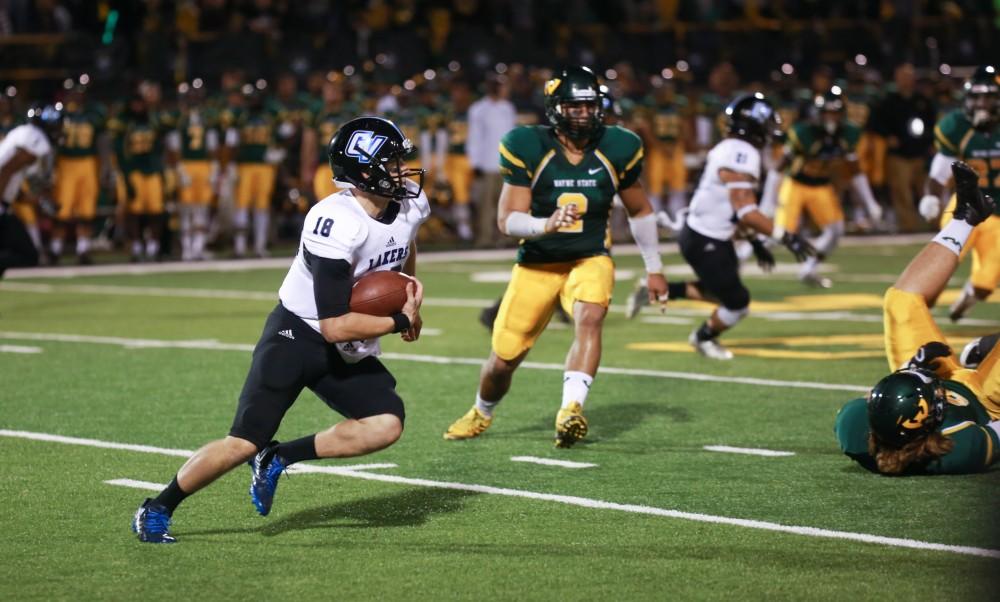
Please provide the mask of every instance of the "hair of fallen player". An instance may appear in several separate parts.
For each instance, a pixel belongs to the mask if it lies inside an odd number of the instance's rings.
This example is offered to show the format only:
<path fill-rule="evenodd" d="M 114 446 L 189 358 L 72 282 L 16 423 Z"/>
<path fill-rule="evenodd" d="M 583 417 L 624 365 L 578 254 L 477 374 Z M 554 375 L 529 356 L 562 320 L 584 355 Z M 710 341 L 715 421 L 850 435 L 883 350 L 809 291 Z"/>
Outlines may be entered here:
<path fill-rule="evenodd" d="M 870 455 L 875 458 L 879 473 L 887 475 L 900 475 L 913 465 L 918 464 L 925 464 L 950 452 L 954 446 L 954 441 L 939 432 L 933 432 L 926 436 L 910 442 L 899 448 L 892 447 L 881 443 L 875 433 L 870 432 L 868 446 Z"/>

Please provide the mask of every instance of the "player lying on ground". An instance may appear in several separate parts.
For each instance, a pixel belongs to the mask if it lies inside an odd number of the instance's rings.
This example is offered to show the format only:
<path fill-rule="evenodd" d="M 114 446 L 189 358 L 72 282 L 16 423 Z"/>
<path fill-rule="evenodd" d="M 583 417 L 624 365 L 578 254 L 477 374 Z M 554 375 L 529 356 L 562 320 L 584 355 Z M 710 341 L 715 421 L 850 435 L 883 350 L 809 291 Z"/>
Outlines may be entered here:
<path fill-rule="evenodd" d="M 916 256 L 884 296 L 885 345 L 890 368 L 903 367 L 878 382 L 866 398 L 855 399 L 844 406 L 836 418 L 835 431 L 843 452 L 868 470 L 889 475 L 921 473 L 942 474 L 981 472 L 1000 456 L 1000 348 L 994 347 L 973 370 L 960 366 L 928 310 L 929 303 L 939 295 L 958 266 L 959 256 L 973 228 L 994 212 L 994 202 L 977 188 L 977 173 L 961 162 L 951 164 L 958 197 L 953 220 Z"/>
<path fill-rule="evenodd" d="M 613 289 L 614 264 L 610 256 L 609 217 L 614 196 L 619 195 L 628 214 L 632 235 L 639 247 L 648 273 L 649 296 L 665 303 L 667 289 L 657 245 L 656 220 L 640 181 L 643 151 L 639 137 L 623 127 L 604 125 L 605 95 L 593 71 L 576 66 L 558 72 L 544 87 L 546 111 L 551 126 L 519 126 L 504 136 L 500 146 L 500 162 L 504 183 L 499 201 L 498 225 L 503 233 L 521 239 L 518 257 L 493 327 L 491 352 L 482 369 L 475 405 L 447 429 L 444 439 L 466 439 L 478 436 L 492 423 L 494 409 L 509 389 L 513 374 L 547 325 L 558 303 L 574 318 L 574 341 L 567 355 L 561 407 L 556 417 L 556 446 L 569 447 L 588 433 L 588 424 L 582 410 L 600 362 L 603 324 Z"/>
<path fill-rule="evenodd" d="M 353 187 L 324 198 L 307 213 L 299 250 L 279 291 L 280 304 L 269 315 L 256 347 L 229 435 L 202 447 L 181 468 L 173 480 L 156 498 L 146 500 L 137 510 L 132 526 L 142 542 L 174 543 L 168 529 L 173 512 L 184 499 L 252 457 L 250 496 L 260 515 L 269 514 L 279 476 L 291 464 L 308 459 L 352 457 L 371 453 L 392 445 L 401 435 L 405 416 L 403 403 L 395 391 L 395 379 L 378 359 L 380 335 L 401 332 L 404 342 L 418 339 L 421 327 L 422 286 L 415 278 L 407 287 L 407 301 L 400 313 L 386 318 L 349 311 L 352 282 L 372 269 L 415 273 L 417 229 L 431 211 L 422 189 L 423 171 L 404 169 L 404 159 L 415 149 L 390 120 L 360 117 L 345 124 L 331 140 L 329 151 L 332 173 L 339 184 Z M 323 431 L 283 443 L 271 441 L 287 411 L 306 387 L 346 419 Z M 420 185 L 407 179 L 419 175 Z"/>

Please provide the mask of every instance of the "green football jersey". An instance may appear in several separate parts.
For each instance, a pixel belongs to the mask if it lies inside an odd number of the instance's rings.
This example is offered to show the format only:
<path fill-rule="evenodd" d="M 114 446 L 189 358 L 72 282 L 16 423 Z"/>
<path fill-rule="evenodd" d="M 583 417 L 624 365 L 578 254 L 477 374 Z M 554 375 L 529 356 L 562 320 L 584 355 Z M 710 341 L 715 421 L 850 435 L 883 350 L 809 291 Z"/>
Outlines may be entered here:
<path fill-rule="evenodd" d="M 839 159 L 851 159 L 856 152 L 857 145 L 861 135 L 861 129 L 847 121 L 834 135 L 830 135 L 818 125 L 806 121 L 796 123 L 788 129 L 786 149 L 792 156 L 792 162 L 787 173 L 795 180 L 807 185 L 818 186 L 830 183 L 835 161 Z"/>
<path fill-rule="evenodd" d="M 222 116 L 223 123 L 230 123 L 238 131 L 239 139 L 239 145 L 236 155 L 236 163 L 266 163 L 266 155 L 269 147 L 276 143 L 277 115 L 272 111 L 264 108 L 256 110 L 244 109 L 236 109 Z"/>
<path fill-rule="evenodd" d="M 646 98 L 636 110 L 642 114 L 649 123 L 653 135 L 659 140 L 665 143 L 673 143 L 681 139 L 683 132 L 683 123 L 688 109 L 686 97 L 675 95 L 669 103 L 659 103 L 650 98 Z"/>
<path fill-rule="evenodd" d="M 60 156 L 76 158 L 85 157 L 92 157 L 97 155 L 97 140 L 106 123 L 106 117 L 103 110 L 99 106 L 82 107 L 74 112 L 65 112 L 63 122 L 63 134 L 57 151 Z"/>
<path fill-rule="evenodd" d="M 115 135 L 115 148 L 120 167 L 124 172 L 139 171 L 145 174 L 151 174 L 161 172 L 163 168 L 163 128 L 162 115 L 152 112 L 142 115 L 136 115 L 126 112 L 109 120 L 108 127 Z"/>
<path fill-rule="evenodd" d="M 215 111 L 209 108 L 203 108 L 182 113 L 177 120 L 176 128 L 180 135 L 181 143 L 181 159 L 188 161 L 203 161 L 212 159 L 212 151 L 208 148 L 207 139 L 210 135 L 218 136 L 218 117 Z"/>
<path fill-rule="evenodd" d="M 346 102 L 336 107 L 324 107 L 317 111 L 312 126 L 317 133 L 317 144 L 319 152 L 318 156 L 322 162 L 326 160 L 329 144 L 337 130 L 346 122 L 360 114 L 360 108 L 352 103 Z"/>
<path fill-rule="evenodd" d="M 394 122 L 406 138 L 408 138 L 415 145 L 419 145 L 421 128 L 426 111 L 423 107 L 402 107 L 386 117 Z"/>
<path fill-rule="evenodd" d="M 466 144 L 468 136 L 468 110 L 458 110 L 453 107 L 449 107 L 447 114 L 447 119 L 445 125 L 448 132 L 448 153 L 455 155 L 465 155 L 466 151 Z"/>
<path fill-rule="evenodd" d="M 512 185 L 530 187 L 532 200 L 530 210 L 531 216 L 549 218 L 561 205 L 576 204 L 581 219 L 573 226 L 529 240 L 521 240 L 517 259 L 518 263 L 540 263 L 568 261 L 610 253 L 609 219 L 613 198 L 618 191 L 633 186 L 642 170 L 643 148 L 639 137 L 629 130 L 618 126 L 605 127 L 598 142 L 586 151 L 580 163 L 573 165 L 566 158 L 552 128 L 548 126 L 522 126 L 509 131 L 500 143 L 500 170 L 505 182 Z"/>
<path fill-rule="evenodd" d="M 984 131 L 975 129 L 962 110 L 954 110 L 943 117 L 935 127 L 935 142 L 937 150 L 943 155 L 964 161 L 977 171 L 980 177 L 979 184 L 980 188 L 995 199 L 1000 199 L 1000 123 L 994 125 L 991 131 Z M 1000 207 L 995 212 L 1000 215 Z"/>
<path fill-rule="evenodd" d="M 907 474 L 959 474 L 981 472 L 1000 457 L 1000 436 L 995 429 L 989 427 L 990 417 L 983 406 L 969 389 L 957 381 L 943 380 L 943 384 L 947 392 L 948 403 L 945 408 L 944 419 L 939 431 L 955 442 L 952 451 L 924 466 L 911 467 Z M 847 403 L 836 416 L 835 432 L 843 452 L 869 471 L 877 472 L 875 460 L 868 452 L 869 426 L 866 399 L 858 398 Z"/>

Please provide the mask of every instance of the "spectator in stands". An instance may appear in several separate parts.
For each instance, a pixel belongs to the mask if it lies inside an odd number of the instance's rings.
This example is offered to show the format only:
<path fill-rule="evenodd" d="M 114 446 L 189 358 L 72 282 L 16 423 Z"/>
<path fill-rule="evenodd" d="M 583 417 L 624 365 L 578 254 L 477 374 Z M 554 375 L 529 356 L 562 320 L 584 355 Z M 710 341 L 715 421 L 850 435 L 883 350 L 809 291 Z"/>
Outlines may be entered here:
<path fill-rule="evenodd" d="M 508 93 L 506 83 L 497 77 L 488 77 L 485 83 L 486 95 L 471 105 L 468 112 L 468 138 L 466 142 L 466 152 L 474 174 L 473 196 L 478 216 L 475 246 L 480 247 L 495 247 L 501 239 L 497 224 L 497 203 L 503 182 L 497 157 L 500 139 L 516 125 L 516 111 L 514 105 L 507 99 Z"/>
<path fill-rule="evenodd" d="M 873 129 L 887 140 L 886 174 L 892 206 L 896 215 L 898 229 L 902 232 L 914 232 L 922 226 L 917 213 L 916 202 L 923 190 L 928 158 L 932 155 L 933 131 L 936 115 L 936 108 L 933 101 L 916 90 L 916 73 L 913 64 L 905 63 L 896 68 L 894 74 L 896 90 L 888 94 L 876 107 Z"/>

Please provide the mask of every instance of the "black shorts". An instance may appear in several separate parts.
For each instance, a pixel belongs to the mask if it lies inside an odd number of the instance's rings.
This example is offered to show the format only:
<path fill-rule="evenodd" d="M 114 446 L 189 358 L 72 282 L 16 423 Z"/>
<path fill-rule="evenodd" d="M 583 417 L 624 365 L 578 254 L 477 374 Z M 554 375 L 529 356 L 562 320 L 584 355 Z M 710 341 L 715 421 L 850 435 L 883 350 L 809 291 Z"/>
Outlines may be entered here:
<path fill-rule="evenodd" d="M 266 447 L 274 436 L 285 414 L 305 387 L 310 389 L 332 409 L 349 418 L 358 419 L 383 414 L 392 414 L 405 421 L 404 404 L 395 391 L 396 380 L 376 357 L 367 357 L 354 364 L 346 363 L 335 347 L 327 342 L 306 323 L 279 304 L 267 318 L 262 334 L 253 352 L 252 363 L 240 396 L 236 414 L 229 434 L 252 442 L 259 448 Z"/>
<path fill-rule="evenodd" d="M 696 286 L 717 299 L 728 309 L 739 310 L 746 308 L 750 300 L 749 292 L 740 279 L 738 258 L 732 240 L 720 240 L 702 235 L 685 224 L 678 238 L 679 247 L 684 258 L 696 274 L 698 279 Z"/>

